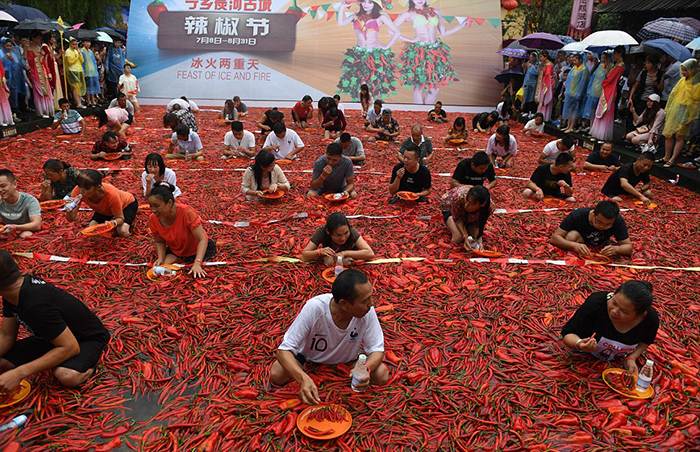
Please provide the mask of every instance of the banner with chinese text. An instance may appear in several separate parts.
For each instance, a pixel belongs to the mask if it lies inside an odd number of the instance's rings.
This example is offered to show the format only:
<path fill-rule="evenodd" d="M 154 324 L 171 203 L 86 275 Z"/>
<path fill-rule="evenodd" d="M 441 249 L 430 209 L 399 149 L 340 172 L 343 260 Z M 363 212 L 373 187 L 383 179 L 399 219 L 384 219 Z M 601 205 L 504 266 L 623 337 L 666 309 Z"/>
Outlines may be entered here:
<path fill-rule="evenodd" d="M 133 72 L 138 77 L 142 97 L 169 99 L 182 96 L 223 101 L 237 95 L 246 100 L 295 101 L 308 94 L 316 100 L 324 95 L 340 94 L 345 101 L 357 100 L 360 85 L 367 84 L 374 97 L 397 103 L 433 104 L 437 99 L 448 105 L 495 105 L 500 87 L 492 78 L 502 67 L 501 57 L 497 54 L 501 41 L 500 4 L 497 0 L 442 0 L 438 2 L 386 0 L 370 0 L 327 3 L 310 0 L 287 1 L 267 0 L 131 0 L 127 58 L 139 64 Z"/>

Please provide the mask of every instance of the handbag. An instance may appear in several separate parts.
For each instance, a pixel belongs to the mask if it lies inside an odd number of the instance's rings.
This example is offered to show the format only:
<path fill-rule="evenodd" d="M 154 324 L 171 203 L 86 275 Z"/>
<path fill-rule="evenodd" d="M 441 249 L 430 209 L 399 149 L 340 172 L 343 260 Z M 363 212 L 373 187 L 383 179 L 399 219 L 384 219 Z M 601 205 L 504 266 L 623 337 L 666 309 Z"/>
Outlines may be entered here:
<path fill-rule="evenodd" d="M 636 129 L 636 132 L 639 134 L 644 134 L 649 133 L 649 127 L 646 125 L 642 125 Z"/>

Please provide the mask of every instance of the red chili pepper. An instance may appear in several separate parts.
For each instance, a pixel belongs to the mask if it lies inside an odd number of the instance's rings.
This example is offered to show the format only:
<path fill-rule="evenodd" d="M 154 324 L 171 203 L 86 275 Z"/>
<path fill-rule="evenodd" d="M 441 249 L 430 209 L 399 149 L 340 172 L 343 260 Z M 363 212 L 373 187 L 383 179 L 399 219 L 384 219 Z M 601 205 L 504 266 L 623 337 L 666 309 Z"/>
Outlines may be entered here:
<path fill-rule="evenodd" d="M 298 415 L 298 413 L 293 411 L 288 413 L 285 419 L 286 421 L 286 425 L 283 431 L 282 430 L 282 435 L 285 436 L 292 432 L 296 426 Z"/>
<path fill-rule="evenodd" d="M 665 441 L 659 444 L 660 447 L 674 448 L 681 445 L 685 443 L 685 436 L 682 432 L 678 431 L 674 431 L 669 438 Z"/>
<path fill-rule="evenodd" d="M 112 450 L 122 445 L 122 441 L 120 437 L 112 438 L 109 442 L 102 444 L 96 446 L 94 452 L 107 452 Z"/>
<path fill-rule="evenodd" d="M 8 443 L 3 450 L 3 452 L 20 452 L 21 450 L 21 444 L 15 441 L 11 441 L 13 442 Z"/>
<path fill-rule="evenodd" d="M 110 432 L 105 432 L 101 434 L 102 437 L 106 439 L 112 438 L 124 435 L 125 434 L 131 430 L 131 426 L 130 424 L 126 424 L 121 426 Z"/>
<path fill-rule="evenodd" d="M 293 408 L 301 404 L 303 402 L 299 399 L 295 398 L 294 399 L 290 399 L 280 403 L 278 406 L 280 410 L 285 410 Z"/>
<path fill-rule="evenodd" d="M 260 392 L 254 389 L 242 389 L 244 390 L 240 390 L 233 392 L 234 396 L 239 398 L 254 399 L 258 397 L 259 393 Z"/>

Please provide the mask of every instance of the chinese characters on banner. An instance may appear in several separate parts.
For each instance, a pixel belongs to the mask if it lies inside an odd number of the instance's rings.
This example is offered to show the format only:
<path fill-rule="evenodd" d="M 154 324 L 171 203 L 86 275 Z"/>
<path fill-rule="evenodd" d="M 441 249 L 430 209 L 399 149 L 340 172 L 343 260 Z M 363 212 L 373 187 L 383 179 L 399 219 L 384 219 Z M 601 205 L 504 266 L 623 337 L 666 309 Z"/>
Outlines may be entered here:
<path fill-rule="evenodd" d="M 591 30 L 592 15 L 594 6 L 594 0 L 574 0 L 572 8 L 570 23 L 568 29 L 568 35 L 577 40 L 581 40 L 589 35 Z"/>
<path fill-rule="evenodd" d="M 192 12 L 164 12 L 160 14 L 158 33 L 158 48 L 163 49 L 191 50 L 246 51 L 262 51 L 291 52 L 295 49 L 296 33 L 296 21 L 293 16 L 285 14 L 267 14 L 209 13 L 200 11 Z"/>
<path fill-rule="evenodd" d="M 208 0 L 184 0 L 189 10 L 212 11 L 265 12 L 271 12 L 272 0 L 216 0 L 212 1 Z"/>

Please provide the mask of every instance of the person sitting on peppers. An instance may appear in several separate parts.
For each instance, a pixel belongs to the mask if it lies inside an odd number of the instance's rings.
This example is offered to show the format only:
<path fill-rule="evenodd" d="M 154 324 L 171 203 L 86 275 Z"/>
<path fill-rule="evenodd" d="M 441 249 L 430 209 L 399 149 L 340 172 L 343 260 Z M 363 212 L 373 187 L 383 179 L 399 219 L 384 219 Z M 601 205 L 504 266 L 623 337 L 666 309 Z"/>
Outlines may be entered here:
<path fill-rule="evenodd" d="M 193 265 L 189 272 L 196 278 L 207 276 L 202 267 L 203 261 L 210 259 L 216 254 L 217 250 L 215 241 L 209 238 L 202 224 L 202 220 L 198 213 L 191 207 L 176 201 L 173 192 L 175 188 L 166 183 L 157 183 L 148 195 L 148 202 L 152 213 L 149 218 L 148 225 L 154 238 L 155 247 L 157 256 L 154 266 L 168 265 L 180 260 Z"/>
<path fill-rule="evenodd" d="M 463 243 L 466 251 L 483 250 L 483 234 L 487 221 L 494 209 L 491 202 L 490 191 L 483 185 L 472 186 L 462 185 L 452 188 L 443 195 L 440 201 L 440 206 L 445 224 L 451 234 L 451 240 L 454 245 Z"/>
<path fill-rule="evenodd" d="M 397 192 L 407 192 L 416 193 L 419 197 L 415 202 L 427 202 L 427 198 L 431 191 L 432 184 L 430 172 L 426 165 L 421 164 L 421 150 L 416 144 L 410 144 L 405 150 L 402 156 L 403 161 L 395 165 L 392 171 L 389 187 L 389 191 L 392 196 L 388 204 L 396 204 L 399 199 Z"/>
<path fill-rule="evenodd" d="M 327 267 L 335 266 L 338 256 L 343 256 L 343 266 L 349 265 L 355 260 L 370 260 L 375 256 L 374 252 L 356 229 L 350 225 L 345 215 L 337 211 L 327 218 L 325 226 L 318 227 L 302 252 L 301 259 L 307 263 L 321 258 Z"/>
<path fill-rule="evenodd" d="M 307 301 L 287 332 L 277 351 L 277 358 L 271 367 L 270 380 L 273 385 L 282 386 L 294 379 L 300 386 L 300 397 L 305 404 L 314 405 L 321 403 L 318 389 L 312 378 L 303 370 L 306 362 L 333 365 L 353 362 L 361 352 L 367 355 L 368 377 L 360 382 L 357 389 L 366 388 L 371 384 L 382 385 L 387 383 L 389 377 L 387 367 L 383 364 L 384 354 L 384 339 L 382 330 L 373 306 L 373 287 L 365 274 L 355 269 L 346 269 L 336 277 L 331 293 L 319 295 Z"/>
<path fill-rule="evenodd" d="M 570 349 L 592 355 L 606 362 L 622 360 L 622 365 L 629 373 L 638 374 L 637 360 L 655 340 L 659 326 L 659 317 L 657 312 L 652 306 L 653 301 L 652 284 L 643 281 L 633 280 L 624 282 L 615 292 L 600 291 L 591 294 L 563 327 L 561 332 L 564 344 Z"/>
<path fill-rule="evenodd" d="M 399 134 L 399 125 L 397 120 L 392 116 L 392 112 L 389 108 L 382 110 L 381 118 L 377 120 L 365 129 L 369 132 L 378 134 L 374 137 L 371 137 L 367 140 L 371 142 L 376 141 L 395 141 Z"/>
<path fill-rule="evenodd" d="M 90 169 L 81 171 L 76 180 L 76 186 L 71 193 L 71 198 L 81 197 L 78 202 L 72 210 L 67 210 L 65 214 L 67 220 L 72 223 L 77 219 L 80 204 L 84 202 L 94 212 L 89 226 L 111 222 L 113 222 L 118 236 L 127 238 L 131 233 L 131 227 L 136 218 L 138 211 L 138 202 L 133 194 L 120 190 L 107 183 L 103 183 L 102 173 Z"/>
<path fill-rule="evenodd" d="M 8 239 L 13 237 L 18 233 L 20 238 L 26 238 L 41 230 L 42 224 L 41 209 L 38 200 L 30 194 L 18 191 L 15 175 L 8 169 L 0 169 L 0 240 Z"/>
<path fill-rule="evenodd" d="M 349 157 L 344 156 L 342 146 L 338 143 L 330 143 L 327 147 L 325 155 L 318 158 L 313 165 L 312 180 L 310 184 L 310 189 L 307 193 L 307 198 L 311 198 L 323 195 L 325 193 L 342 194 L 352 199 L 356 199 L 358 195 L 355 189 L 354 167 L 352 162 Z"/>
<path fill-rule="evenodd" d="M 0 253 L 0 294 L 3 300 L 3 317 L 0 333 L 0 392 L 5 393 L 16 389 L 23 379 L 50 369 L 61 384 L 68 387 L 77 387 L 94 374 L 95 368 L 111 336 L 97 316 L 76 297 L 34 275 L 23 275 L 9 252 L 3 249 Z M 20 324 L 31 335 L 17 341 Z"/>
<path fill-rule="evenodd" d="M 591 256 L 591 247 L 602 247 L 601 254 L 609 257 L 617 255 L 631 256 L 633 249 L 625 221 L 621 215 L 618 205 L 614 201 L 606 200 L 598 203 L 595 208 L 579 208 L 567 215 L 550 239 L 550 244 L 565 250 L 571 250 L 582 256 Z M 617 243 L 611 245 L 610 240 L 613 235 Z"/>

